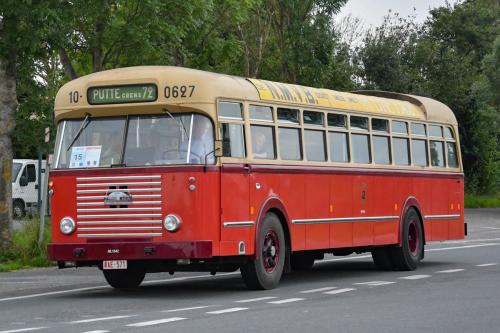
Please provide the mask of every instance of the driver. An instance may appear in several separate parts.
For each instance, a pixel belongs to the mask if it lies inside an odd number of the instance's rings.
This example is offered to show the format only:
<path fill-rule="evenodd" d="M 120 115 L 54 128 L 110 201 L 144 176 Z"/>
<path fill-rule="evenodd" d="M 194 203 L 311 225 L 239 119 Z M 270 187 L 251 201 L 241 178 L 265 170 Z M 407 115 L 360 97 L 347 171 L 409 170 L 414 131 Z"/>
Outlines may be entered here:
<path fill-rule="evenodd" d="M 195 117 L 195 122 L 193 126 L 193 130 L 191 144 L 191 153 L 189 159 L 190 163 L 199 164 L 205 163 L 205 155 L 207 163 L 212 164 L 214 161 L 214 156 L 213 152 L 214 148 L 213 143 L 213 134 L 211 130 L 211 125 L 210 120 L 204 117 Z"/>

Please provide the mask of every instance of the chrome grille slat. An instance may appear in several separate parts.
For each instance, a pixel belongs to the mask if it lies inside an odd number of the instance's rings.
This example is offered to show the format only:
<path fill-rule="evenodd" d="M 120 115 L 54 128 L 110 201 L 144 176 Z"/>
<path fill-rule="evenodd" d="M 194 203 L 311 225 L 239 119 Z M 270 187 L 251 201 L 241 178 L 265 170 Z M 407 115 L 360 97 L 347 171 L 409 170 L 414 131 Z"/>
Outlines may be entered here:
<path fill-rule="evenodd" d="M 132 211 L 156 211 L 161 210 L 161 207 L 140 207 L 138 208 L 78 208 L 77 210 L 78 214 L 80 212 L 116 212 L 116 213 Z"/>
<path fill-rule="evenodd" d="M 149 182 L 122 182 L 102 183 L 78 183 L 76 188 L 81 187 L 98 187 L 123 186 L 142 186 L 146 185 L 150 186 L 157 185 L 155 186 L 161 185 L 161 181 L 153 181 Z"/>
<path fill-rule="evenodd" d="M 80 231 L 129 231 L 127 230 L 134 231 L 155 230 L 161 230 L 162 226 L 152 226 L 144 227 L 138 226 L 140 227 L 82 227 L 77 229 Z"/>
<path fill-rule="evenodd" d="M 162 220 L 124 220 L 116 221 L 118 220 L 114 220 L 112 221 L 77 221 L 77 225 L 101 225 L 122 224 L 139 224 L 137 225 L 144 224 L 162 224 Z"/>
<path fill-rule="evenodd" d="M 104 218 L 113 218 L 132 217 L 136 218 L 139 217 L 143 217 L 141 218 L 148 217 L 161 217 L 162 214 L 93 214 L 91 215 L 77 215 L 78 220 L 79 219 L 83 219 Z"/>
<path fill-rule="evenodd" d="M 133 180 L 154 179 L 160 179 L 162 175 L 146 175 L 142 176 L 119 176 L 89 177 L 77 177 L 76 180 L 77 182 L 88 181 L 92 181 L 111 180 L 116 180 L 114 179 L 121 180 Z"/>
<path fill-rule="evenodd" d="M 133 205 L 160 205 L 161 203 L 161 201 L 133 201 L 131 202 L 124 202 L 116 205 L 124 205 L 128 206 Z M 103 206 L 106 204 L 102 201 L 100 202 L 79 202 L 78 201 L 77 206 Z"/>
<path fill-rule="evenodd" d="M 146 199 L 161 198 L 161 194 L 136 194 L 138 195 L 134 195 L 134 198 Z M 77 201 L 82 200 L 104 200 L 105 195 L 100 195 L 102 196 L 77 196 Z"/>
<path fill-rule="evenodd" d="M 163 234 L 161 233 L 105 233 L 103 234 L 78 234 L 78 238 L 91 238 L 122 237 L 151 237 L 160 236 Z"/>
<path fill-rule="evenodd" d="M 103 188 L 101 189 L 97 189 L 81 190 L 77 190 L 77 194 L 90 193 L 107 193 L 114 192 L 123 191 L 123 189 L 115 189 Z M 132 188 L 134 189 L 127 188 L 126 191 L 127 192 L 131 193 L 136 192 L 160 192 L 162 188 Z"/>

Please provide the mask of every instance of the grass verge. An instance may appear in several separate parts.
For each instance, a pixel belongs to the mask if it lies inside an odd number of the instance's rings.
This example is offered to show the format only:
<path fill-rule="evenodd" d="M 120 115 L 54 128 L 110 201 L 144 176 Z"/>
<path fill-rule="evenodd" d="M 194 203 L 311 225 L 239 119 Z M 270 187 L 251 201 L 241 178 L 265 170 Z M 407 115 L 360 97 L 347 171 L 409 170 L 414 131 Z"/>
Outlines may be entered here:
<path fill-rule="evenodd" d="M 464 201 L 465 208 L 500 208 L 500 194 L 495 194 L 497 195 L 465 195 L 465 203 Z"/>
<path fill-rule="evenodd" d="M 50 241 L 51 237 L 50 228 L 50 219 L 46 219 L 44 235 L 44 240 L 41 246 L 38 246 L 39 218 L 34 218 L 22 221 L 22 226 L 18 230 L 14 230 L 12 237 L 12 244 L 9 250 L 4 253 L 0 253 L 0 272 L 12 271 L 24 268 L 41 267 L 51 266 L 51 262 L 47 258 L 47 245 Z"/>

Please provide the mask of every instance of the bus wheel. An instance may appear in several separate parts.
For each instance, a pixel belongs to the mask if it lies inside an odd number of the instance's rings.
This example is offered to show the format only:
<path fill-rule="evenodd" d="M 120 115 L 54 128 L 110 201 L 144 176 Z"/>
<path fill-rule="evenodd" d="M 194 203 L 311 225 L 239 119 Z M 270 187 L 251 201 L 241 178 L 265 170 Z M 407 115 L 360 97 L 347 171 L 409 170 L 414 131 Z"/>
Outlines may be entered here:
<path fill-rule="evenodd" d="M 382 248 L 377 248 L 372 250 L 371 252 L 372 254 L 372 258 L 377 269 L 382 270 L 390 270 L 394 269 L 394 266 L 391 260 L 391 257 L 390 248 L 386 247 L 380 247 Z"/>
<path fill-rule="evenodd" d="M 278 217 L 272 213 L 267 213 L 259 230 L 256 252 L 257 259 L 251 261 L 240 268 L 243 279 L 248 288 L 257 290 L 272 289 L 278 285 L 282 275 L 284 267 L 286 246 L 283 228 Z"/>
<path fill-rule="evenodd" d="M 416 269 L 421 258 L 424 250 L 422 225 L 419 216 L 414 208 L 410 208 L 407 212 L 404 219 L 402 230 L 402 247 L 395 247 L 391 249 L 391 259 L 396 269 L 403 270 L 412 270 Z"/>
<path fill-rule="evenodd" d="M 291 260 L 291 266 L 293 270 L 299 270 L 306 271 L 312 269 L 315 259 L 313 255 L 309 254 L 293 254 Z"/>
<path fill-rule="evenodd" d="M 145 276 L 145 272 L 143 270 L 135 269 L 128 269 L 124 270 L 103 270 L 104 276 L 109 285 L 117 289 L 126 289 L 137 288 L 142 282 Z"/>
<path fill-rule="evenodd" d="M 24 204 L 22 200 L 15 200 L 13 203 L 13 217 L 16 218 L 21 218 L 25 216 L 26 214 L 25 208 Z"/>

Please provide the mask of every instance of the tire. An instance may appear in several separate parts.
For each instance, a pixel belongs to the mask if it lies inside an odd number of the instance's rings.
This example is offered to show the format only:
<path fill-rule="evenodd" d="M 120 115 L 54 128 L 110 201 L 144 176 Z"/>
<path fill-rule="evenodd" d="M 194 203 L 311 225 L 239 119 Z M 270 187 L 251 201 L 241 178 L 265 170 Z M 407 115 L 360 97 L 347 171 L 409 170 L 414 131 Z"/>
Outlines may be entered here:
<path fill-rule="evenodd" d="M 109 285 L 117 289 L 130 289 L 137 288 L 142 282 L 145 276 L 145 271 L 138 269 L 127 269 L 125 270 L 103 270 L 104 276 Z"/>
<path fill-rule="evenodd" d="M 415 270 L 423 256 L 424 249 L 422 224 L 418 214 L 414 208 L 410 208 L 405 215 L 402 228 L 402 234 L 401 236 L 402 242 L 401 246 L 391 248 L 391 260 L 396 270 Z"/>
<path fill-rule="evenodd" d="M 240 268 L 243 280 L 249 289 L 258 290 L 262 290 L 273 289 L 278 285 L 284 270 L 286 246 L 283 228 L 278 217 L 272 213 L 268 213 L 264 218 L 260 227 L 256 247 L 256 258 Z"/>
<path fill-rule="evenodd" d="M 309 254 L 293 254 L 291 260 L 291 264 L 292 270 L 306 271 L 312 269 L 315 259 L 313 255 Z"/>
<path fill-rule="evenodd" d="M 13 203 L 13 218 L 17 219 L 22 218 L 26 216 L 26 212 L 25 207 L 23 201 L 19 200 L 15 200 Z"/>
<path fill-rule="evenodd" d="M 388 247 L 380 247 L 382 248 L 377 248 L 371 251 L 372 255 L 372 258 L 377 269 L 382 270 L 393 270 L 394 268 L 391 257 L 391 252 L 390 254 L 391 249 Z"/>

